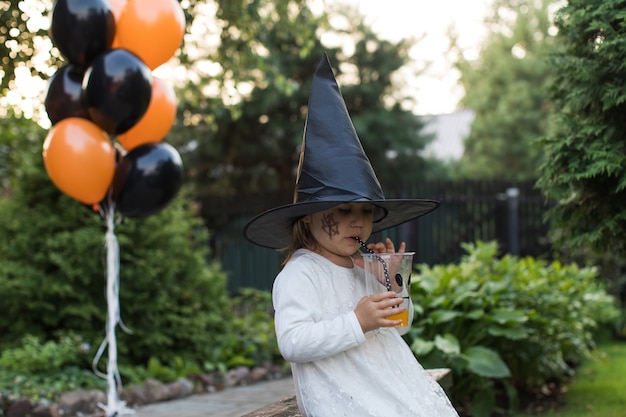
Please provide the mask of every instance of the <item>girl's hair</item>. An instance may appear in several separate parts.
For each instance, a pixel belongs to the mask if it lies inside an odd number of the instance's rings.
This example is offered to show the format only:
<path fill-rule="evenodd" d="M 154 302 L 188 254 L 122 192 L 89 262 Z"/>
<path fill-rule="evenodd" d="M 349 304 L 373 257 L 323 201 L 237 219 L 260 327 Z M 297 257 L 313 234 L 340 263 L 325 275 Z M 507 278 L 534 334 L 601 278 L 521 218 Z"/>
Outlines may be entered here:
<path fill-rule="evenodd" d="M 292 228 L 292 238 L 290 244 L 282 250 L 285 254 L 285 257 L 281 265 L 284 266 L 298 249 L 305 248 L 313 250 L 317 249 L 318 245 L 310 230 L 309 223 L 304 221 L 304 217 L 301 217 L 294 222 Z"/>

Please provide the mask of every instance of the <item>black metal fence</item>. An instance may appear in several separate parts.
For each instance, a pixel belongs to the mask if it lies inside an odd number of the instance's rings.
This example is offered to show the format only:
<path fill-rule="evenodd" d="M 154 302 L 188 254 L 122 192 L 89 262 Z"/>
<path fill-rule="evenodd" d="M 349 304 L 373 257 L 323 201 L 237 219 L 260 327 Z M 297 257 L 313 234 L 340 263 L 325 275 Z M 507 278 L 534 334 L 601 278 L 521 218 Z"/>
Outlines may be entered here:
<path fill-rule="evenodd" d="M 501 252 L 520 256 L 549 257 L 550 252 L 544 215 L 550 204 L 534 186 L 534 182 L 476 181 L 446 181 L 442 182 L 425 182 L 395 190 L 386 189 L 386 198 L 431 198 L 441 200 L 440 208 L 423 217 L 372 236 L 369 241 L 377 241 L 389 235 L 395 242 L 406 241 L 408 250 L 416 252 L 414 263 L 432 265 L 458 262 L 464 253 L 460 243 L 498 240 Z M 222 199 L 213 198 L 203 203 L 203 215 L 213 233 L 211 242 L 213 257 L 219 260 L 229 277 L 228 290 L 235 292 L 240 288 L 247 287 L 269 290 L 280 267 L 281 258 L 278 252 L 250 244 L 242 236 L 242 228 L 248 220 L 263 210 L 289 202 L 277 195 L 253 195 Z"/>

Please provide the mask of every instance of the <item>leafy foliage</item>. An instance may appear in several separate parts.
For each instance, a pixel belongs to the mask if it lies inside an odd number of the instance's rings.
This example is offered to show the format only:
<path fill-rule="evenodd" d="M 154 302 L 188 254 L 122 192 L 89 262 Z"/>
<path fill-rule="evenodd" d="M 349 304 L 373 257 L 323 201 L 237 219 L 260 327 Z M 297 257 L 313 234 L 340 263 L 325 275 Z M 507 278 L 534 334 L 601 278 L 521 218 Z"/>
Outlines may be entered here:
<path fill-rule="evenodd" d="M 185 360 L 180 356 L 174 356 L 163 362 L 155 357 L 151 357 L 145 366 L 121 366 L 119 370 L 123 380 L 128 384 L 142 385 L 146 379 L 151 378 L 166 383 L 172 382 L 180 378 L 186 378 L 193 374 L 199 374 L 203 371 L 200 365 L 194 362 Z"/>
<path fill-rule="evenodd" d="M 0 331 L 4 335 L 2 347 L 14 347 L 26 333 L 44 340 L 53 340 L 59 331 L 71 331 L 80 335 L 95 349 L 104 337 L 105 313 L 104 279 L 105 273 L 104 222 L 89 208 L 61 194 L 48 179 L 40 160 L 37 168 L 25 173 L 10 199 L 0 199 L 0 251 L 2 258 L 0 265 L 0 308 L 3 312 L 0 322 Z M 160 214 L 143 219 L 126 220 L 116 228 L 120 246 L 120 296 L 122 320 L 132 331 L 132 335 L 119 331 L 120 356 L 133 363 L 146 363 L 149 357 L 168 358 L 174 352 L 185 352 L 187 356 L 200 360 L 217 345 L 213 335 L 226 333 L 227 328 L 223 319 L 228 311 L 228 300 L 225 288 L 226 277 L 217 264 L 208 264 L 207 233 L 201 221 L 193 213 L 182 195 Z"/>
<path fill-rule="evenodd" d="M 233 331 L 227 333 L 220 339 L 221 345 L 217 357 L 214 363 L 223 364 L 229 369 L 239 366 L 250 366 L 267 363 L 277 363 L 282 361 L 275 335 L 273 318 L 273 309 L 270 292 L 245 288 L 240 290 L 240 294 L 233 298 L 233 306 L 230 324 Z"/>
<path fill-rule="evenodd" d="M 548 213 L 558 242 L 576 248 L 588 246 L 598 250 L 623 254 L 626 247 L 623 237 L 626 226 L 626 117 L 626 89 L 624 80 L 626 56 L 626 16 L 622 2 L 615 0 L 572 0 L 558 12 L 557 19 L 559 49 L 550 63 L 554 78 L 550 91 L 554 106 L 554 131 L 542 141 L 548 156 L 541 170 L 541 177 L 538 184 L 544 193 L 559 203 Z"/>
<path fill-rule="evenodd" d="M 65 196 L 49 181 L 40 161 L 24 171 L 10 198 L 0 199 L 0 287 L 1 331 L 0 391 L 38 398 L 53 398 L 61 392 L 77 388 L 100 387 L 103 382 L 91 371 L 91 361 L 104 337 L 106 307 L 105 303 L 104 222 L 89 208 Z M 140 383 L 149 376 L 168 381 L 194 373 L 226 369 L 239 365 L 254 365 L 279 358 L 274 335 L 269 294 L 246 291 L 239 297 L 230 298 L 226 289 L 226 278 L 218 263 L 209 261 L 207 229 L 187 204 L 186 195 L 182 195 L 161 213 L 144 219 L 126 219 L 115 228 L 120 244 L 120 303 L 122 320 L 132 333 L 117 330 L 118 358 L 121 373 L 126 381 Z"/>
<path fill-rule="evenodd" d="M 0 357 L 0 366 L 3 370 L 16 372 L 19 371 L 26 373 L 39 373 L 74 365 L 82 365 L 80 358 L 86 359 L 86 353 L 84 349 L 84 345 L 78 337 L 74 336 L 65 336 L 58 342 L 49 341 L 42 344 L 39 339 L 30 335 L 26 335 L 21 341 L 20 348 L 5 349 Z"/>
<path fill-rule="evenodd" d="M 417 317 L 406 339 L 424 367 L 448 367 L 452 369 L 454 382 L 451 388 L 451 396 L 457 405 L 470 409 L 474 416 L 489 416 L 495 407 L 513 407 L 518 398 L 518 391 L 529 391 L 552 378 L 563 379 L 571 375 L 575 366 L 587 357 L 595 345 L 595 336 L 601 326 L 616 318 L 618 313 L 613 298 L 606 293 L 593 268 L 579 268 L 576 264 L 565 265 L 555 262 L 550 264 L 530 258 L 518 259 L 509 255 L 497 260 L 497 243 L 479 243 L 463 245 L 467 254 L 459 264 L 420 267 L 420 273 L 411 289 Z M 497 394 L 502 389 L 508 394 L 509 404 L 496 404 Z"/>
<path fill-rule="evenodd" d="M 492 3 L 492 12 L 485 22 L 489 32 L 482 45 L 477 59 L 469 60 L 458 50 L 456 66 L 461 73 L 460 82 L 466 93 L 461 103 L 463 107 L 473 110 L 476 115 L 469 137 L 464 141 L 465 149 L 456 175 L 465 178 L 502 178 L 514 180 L 536 179 L 536 171 L 544 155 L 536 141 L 547 132 L 549 101 L 545 87 L 549 79 L 547 56 L 552 47 L 551 22 L 547 10 L 554 0 L 530 1 L 497 0 Z"/>
<path fill-rule="evenodd" d="M 12 189 L 20 180 L 26 172 L 33 169 L 41 160 L 41 138 L 43 134 L 42 129 L 30 120 L 19 117 L 11 110 L 7 110 L 7 117 L 0 117 L 0 197 L 11 195 Z"/>
<path fill-rule="evenodd" d="M 131 363 L 120 357 L 119 369 L 124 385 L 142 385 L 147 378 L 153 378 L 165 383 L 199 374 L 213 372 L 222 373 L 239 366 L 254 366 L 269 363 L 277 365 L 283 362 L 278 351 L 273 325 L 270 293 L 252 289 L 243 289 L 240 294 L 230 299 L 228 315 L 224 316 L 223 320 L 229 331 L 222 334 L 212 334 L 213 345 L 211 354 L 200 359 L 189 354 L 189 350 L 170 351 L 167 358 L 150 357 L 146 363 Z M 94 388 L 105 389 L 107 383 L 92 371 L 93 349 L 80 337 L 68 333 L 57 340 L 49 340 L 42 344 L 39 338 L 29 335 L 24 336 L 15 347 L 5 349 L 0 356 L 0 393 L 19 397 L 24 396 L 36 400 L 42 398 L 54 400 L 62 393 L 70 390 Z"/>
<path fill-rule="evenodd" d="M 79 337 L 69 335 L 61 337 L 59 341 L 48 341 L 43 343 L 36 337 L 26 335 L 21 341 L 20 347 L 7 349 L 0 354 L 0 393 L 11 394 L 20 397 L 28 397 L 34 400 L 42 398 L 51 399 L 66 391 L 79 388 L 104 388 L 107 384 L 94 374 L 87 366 L 89 359 L 85 350 L 85 346 Z"/>
<path fill-rule="evenodd" d="M 396 180 L 399 171 L 407 181 L 417 178 L 426 171 L 426 163 L 419 153 L 429 139 L 418 134 L 422 124 L 419 117 L 411 113 L 409 100 L 393 87 L 392 80 L 409 59 L 408 53 L 413 44 L 412 39 L 394 43 L 380 40 L 355 12 L 344 10 L 331 13 L 344 22 L 341 27 L 331 27 L 326 13 L 315 15 L 304 0 L 283 0 L 250 2 L 219 1 L 215 16 L 218 29 L 213 35 L 220 40 L 217 46 L 207 45 L 204 38 L 187 45 L 202 51 L 201 58 L 186 63 L 193 68 L 203 63 L 214 67 L 214 75 L 199 71 L 181 88 L 179 120 L 169 137 L 180 148 L 197 195 L 205 197 L 208 206 L 211 196 L 240 194 L 246 192 L 283 191 L 287 200 L 291 197 L 313 73 L 324 52 L 328 53 L 356 128 L 382 182 Z M 343 44 L 354 45 L 354 51 L 336 46 Z M 340 41 L 322 43 L 325 38 Z M 396 158 L 388 160 L 389 152 Z"/>

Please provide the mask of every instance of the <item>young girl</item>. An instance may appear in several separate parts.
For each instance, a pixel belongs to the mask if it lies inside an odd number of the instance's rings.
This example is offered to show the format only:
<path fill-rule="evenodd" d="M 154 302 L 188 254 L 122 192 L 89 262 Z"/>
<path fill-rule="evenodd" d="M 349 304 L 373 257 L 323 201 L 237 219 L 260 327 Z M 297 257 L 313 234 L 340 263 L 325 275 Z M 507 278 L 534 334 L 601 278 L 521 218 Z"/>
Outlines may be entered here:
<path fill-rule="evenodd" d="M 325 56 L 315 72 L 296 183 L 297 189 L 294 203 L 266 211 L 249 221 L 243 233 L 251 241 L 262 246 L 286 250 L 286 261 L 275 281 L 272 294 L 275 311 L 275 326 L 280 352 L 291 363 L 299 408 L 305 417 L 367 417 L 458 417 L 443 390 L 420 365 L 396 328 L 401 322 L 387 317 L 404 309 L 398 306 L 402 300 L 392 291 L 383 291 L 378 279 L 364 272 L 360 248 L 373 232 L 380 231 L 423 215 L 437 208 L 439 203 L 432 200 L 386 200 L 355 132 L 328 61 Z M 395 244 L 388 240 L 366 246 L 374 253 L 395 252 Z M 406 251 L 403 242 L 397 252 Z"/>

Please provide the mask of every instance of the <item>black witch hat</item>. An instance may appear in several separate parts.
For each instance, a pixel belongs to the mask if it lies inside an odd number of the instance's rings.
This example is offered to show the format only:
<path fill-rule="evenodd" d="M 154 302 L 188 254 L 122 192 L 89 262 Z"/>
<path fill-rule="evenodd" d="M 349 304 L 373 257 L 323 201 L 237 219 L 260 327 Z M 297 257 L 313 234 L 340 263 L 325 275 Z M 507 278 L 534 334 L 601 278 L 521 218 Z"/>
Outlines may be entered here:
<path fill-rule="evenodd" d="M 385 199 L 382 189 L 358 138 L 332 70 L 328 57 L 325 53 L 315 72 L 309 100 L 308 112 L 302 143 L 293 203 L 268 210 L 258 215 L 248 222 L 244 228 L 244 236 L 251 242 L 264 247 L 279 249 L 287 247 L 291 239 L 293 222 L 308 214 L 329 209 L 343 203 L 352 202 L 369 202 L 380 208 L 374 220 L 373 233 L 387 229 L 429 213 L 439 206 L 439 202 L 435 200 L 419 199 Z"/>

